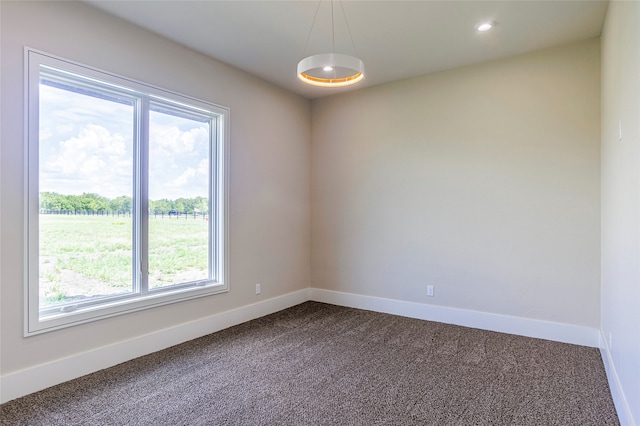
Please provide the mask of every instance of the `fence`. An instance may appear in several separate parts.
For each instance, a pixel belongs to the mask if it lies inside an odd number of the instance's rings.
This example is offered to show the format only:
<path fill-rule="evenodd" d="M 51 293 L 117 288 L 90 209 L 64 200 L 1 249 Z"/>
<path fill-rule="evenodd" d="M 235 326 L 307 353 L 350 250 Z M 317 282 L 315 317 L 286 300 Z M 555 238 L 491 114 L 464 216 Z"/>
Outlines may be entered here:
<path fill-rule="evenodd" d="M 113 210 L 63 210 L 41 209 L 39 214 L 48 215 L 81 216 L 131 217 L 131 211 Z M 168 211 L 157 211 L 149 212 L 149 216 L 158 219 L 193 219 L 208 220 L 209 218 L 208 212 L 182 212 L 174 210 Z"/>

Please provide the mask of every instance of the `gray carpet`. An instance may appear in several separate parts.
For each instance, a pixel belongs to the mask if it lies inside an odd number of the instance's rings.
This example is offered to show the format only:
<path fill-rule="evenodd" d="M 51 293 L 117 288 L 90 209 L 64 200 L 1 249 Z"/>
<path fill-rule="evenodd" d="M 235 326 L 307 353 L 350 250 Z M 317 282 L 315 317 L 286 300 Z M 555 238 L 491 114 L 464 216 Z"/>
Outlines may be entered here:
<path fill-rule="evenodd" d="M 312 302 L 307 303 L 104 370 L 1 405 L 1 425 L 430 425 L 619 425 L 600 356 L 597 349 L 412 319 Z"/>

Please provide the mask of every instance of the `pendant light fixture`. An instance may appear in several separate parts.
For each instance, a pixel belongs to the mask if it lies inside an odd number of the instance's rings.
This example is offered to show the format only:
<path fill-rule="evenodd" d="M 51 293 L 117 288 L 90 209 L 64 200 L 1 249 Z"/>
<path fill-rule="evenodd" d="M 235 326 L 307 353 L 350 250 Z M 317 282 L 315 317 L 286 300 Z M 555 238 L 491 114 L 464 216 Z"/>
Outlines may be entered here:
<path fill-rule="evenodd" d="M 364 65 L 363 61 L 356 57 L 345 54 L 340 54 L 335 52 L 335 38 L 334 5 L 333 0 L 331 0 L 332 49 L 332 53 L 317 54 L 306 57 L 298 63 L 297 72 L 298 78 L 306 84 L 323 87 L 341 87 L 356 84 L 364 78 Z M 320 0 L 318 4 L 308 36 L 305 45 L 305 51 L 315 23 L 322 0 Z M 341 0 L 339 0 L 343 16 L 348 30 L 352 45 L 355 50 L 351 33 Z"/>

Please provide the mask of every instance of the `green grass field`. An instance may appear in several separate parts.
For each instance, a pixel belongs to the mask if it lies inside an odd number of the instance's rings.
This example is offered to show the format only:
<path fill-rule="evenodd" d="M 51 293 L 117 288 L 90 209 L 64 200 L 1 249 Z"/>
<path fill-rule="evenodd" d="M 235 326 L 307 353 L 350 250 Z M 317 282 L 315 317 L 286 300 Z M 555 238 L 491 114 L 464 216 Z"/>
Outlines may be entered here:
<path fill-rule="evenodd" d="M 132 243 L 132 221 L 131 217 L 40 215 L 40 294 L 41 306 L 62 303 L 80 298 L 119 294 L 132 291 L 133 260 Z M 152 216 L 149 221 L 149 287 L 154 288 L 206 278 L 208 274 L 208 222 L 199 218 L 156 218 Z"/>

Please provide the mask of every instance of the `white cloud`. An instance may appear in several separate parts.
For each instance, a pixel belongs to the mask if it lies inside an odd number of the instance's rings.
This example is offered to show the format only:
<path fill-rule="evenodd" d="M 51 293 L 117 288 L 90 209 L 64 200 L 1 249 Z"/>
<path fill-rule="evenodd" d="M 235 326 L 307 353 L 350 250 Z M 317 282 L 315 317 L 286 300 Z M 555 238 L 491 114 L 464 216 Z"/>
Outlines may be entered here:
<path fill-rule="evenodd" d="M 82 175 L 87 175 L 102 171 L 107 165 L 105 159 L 116 160 L 131 156 L 132 149 L 127 150 L 127 144 L 123 136 L 119 134 L 112 135 L 107 129 L 99 125 L 89 124 L 82 129 L 78 136 L 59 142 L 55 157 L 49 160 L 44 159 L 43 171 L 54 171 L 65 174 L 78 173 Z"/>
<path fill-rule="evenodd" d="M 178 178 L 170 182 L 169 182 L 167 186 L 172 187 L 182 187 L 188 184 L 196 175 L 197 171 L 189 166 Z"/>
<path fill-rule="evenodd" d="M 60 125 L 56 126 L 56 133 L 59 134 L 68 134 L 72 132 L 73 130 L 73 126 L 69 124 L 63 124 L 65 125 Z"/>
<path fill-rule="evenodd" d="M 77 136 L 59 142 L 49 148 L 50 156 L 41 158 L 40 186 L 42 191 L 52 191 L 67 194 L 76 194 L 84 192 L 94 192 L 111 198 L 121 195 L 130 195 L 132 184 L 132 152 L 131 141 L 127 141 L 121 134 L 111 134 L 109 130 L 100 125 L 88 124 L 81 130 Z"/>
<path fill-rule="evenodd" d="M 149 160 L 150 172 L 150 180 L 149 195 L 151 199 L 169 198 L 174 199 L 181 197 L 187 198 L 207 195 L 208 183 L 209 130 L 206 124 L 187 119 L 160 113 L 152 113 L 150 127 L 150 156 Z"/>
<path fill-rule="evenodd" d="M 197 170 L 198 174 L 203 176 L 208 179 L 209 173 L 209 160 L 210 159 L 206 158 L 200 160 Z"/>
<path fill-rule="evenodd" d="M 46 128 L 42 129 L 40 129 L 39 134 L 39 140 L 42 141 L 46 141 L 46 140 L 51 138 L 53 134 L 50 129 Z"/>
<path fill-rule="evenodd" d="M 193 128 L 187 131 L 182 131 L 176 126 L 164 126 L 153 123 L 150 129 L 150 143 L 155 150 L 166 155 L 175 154 L 182 154 L 192 152 L 199 147 L 208 142 L 208 129 L 201 127 Z"/>
<path fill-rule="evenodd" d="M 183 172 L 174 179 L 168 180 L 163 190 L 174 195 L 165 197 L 169 198 L 188 197 L 203 196 L 207 196 L 209 172 L 208 167 L 209 162 L 208 159 L 201 159 L 196 168 L 191 167 L 183 168 Z"/>
<path fill-rule="evenodd" d="M 65 194 L 80 194 L 84 192 L 93 192 L 110 198 L 132 194 L 133 182 L 133 106 L 41 85 L 40 96 L 41 105 L 40 170 L 40 190 L 57 192 Z M 209 126 L 205 123 L 174 115 L 152 111 L 150 117 L 149 175 L 150 179 L 150 199 L 206 196 L 208 188 Z"/>
<path fill-rule="evenodd" d="M 107 164 L 104 160 L 96 155 L 92 155 L 87 158 L 79 166 L 78 170 L 81 176 L 88 176 L 91 174 L 103 175 L 102 174 L 105 170 Z"/>

